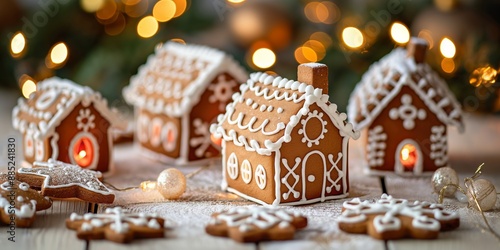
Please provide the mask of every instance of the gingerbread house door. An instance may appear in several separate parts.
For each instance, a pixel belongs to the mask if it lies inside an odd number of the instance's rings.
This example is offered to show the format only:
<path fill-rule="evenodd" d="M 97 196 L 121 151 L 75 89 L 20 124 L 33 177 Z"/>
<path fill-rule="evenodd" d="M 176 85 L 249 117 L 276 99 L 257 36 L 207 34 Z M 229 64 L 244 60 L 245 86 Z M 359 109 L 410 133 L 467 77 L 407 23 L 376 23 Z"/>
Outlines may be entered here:
<path fill-rule="evenodd" d="M 302 164 L 302 171 L 301 175 L 302 181 L 302 200 L 309 200 L 319 198 L 323 198 L 325 195 L 324 191 L 325 181 L 326 161 L 323 152 L 315 150 L 308 153 L 304 158 Z"/>
<path fill-rule="evenodd" d="M 395 156 L 395 169 L 394 169 L 397 174 L 402 174 L 412 172 L 415 174 L 421 174 L 423 170 L 423 158 L 422 151 L 420 148 L 419 144 L 415 141 L 411 139 L 405 139 L 399 143 L 396 149 Z"/>
<path fill-rule="evenodd" d="M 69 158 L 72 164 L 78 165 L 83 168 L 96 169 L 98 163 L 99 153 L 99 146 L 96 137 L 92 134 L 88 132 L 81 132 L 76 134 L 72 140 L 71 139 L 69 150 L 68 149 Z"/>

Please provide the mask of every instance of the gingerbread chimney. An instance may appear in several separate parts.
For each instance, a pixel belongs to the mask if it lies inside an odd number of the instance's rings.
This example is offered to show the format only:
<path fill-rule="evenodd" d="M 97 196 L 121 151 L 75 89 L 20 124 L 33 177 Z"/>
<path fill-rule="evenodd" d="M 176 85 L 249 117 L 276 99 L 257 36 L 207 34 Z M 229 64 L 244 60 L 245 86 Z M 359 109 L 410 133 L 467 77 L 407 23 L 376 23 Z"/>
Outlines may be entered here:
<path fill-rule="evenodd" d="M 413 57 L 416 63 L 421 63 L 425 62 L 425 56 L 428 46 L 428 44 L 426 40 L 420 38 L 414 37 L 412 37 L 407 45 L 407 57 Z"/>
<path fill-rule="evenodd" d="M 298 81 L 312 85 L 313 87 L 322 89 L 322 94 L 328 94 L 328 68 L 325 64 L 315 63 L 307 63 L 298 65 Z"/>

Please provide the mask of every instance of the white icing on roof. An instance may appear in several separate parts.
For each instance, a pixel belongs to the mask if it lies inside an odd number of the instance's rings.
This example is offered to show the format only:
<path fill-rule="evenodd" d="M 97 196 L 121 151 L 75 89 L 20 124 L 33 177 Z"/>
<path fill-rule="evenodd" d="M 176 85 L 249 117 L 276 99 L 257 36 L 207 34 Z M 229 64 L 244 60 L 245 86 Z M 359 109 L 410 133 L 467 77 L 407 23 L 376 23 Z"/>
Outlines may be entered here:
<path fill-rule="evenodd" d="M 212 80 L 218 75 L 222 73 L 228 73 L 234 77 L 238 82 L 243 82 L 247 79 L 247 75 L 244 69 L 231 57 L 219 50 L 199 45 L 185 45 L 173 42 L 168 42 L 157 47 L 154 54 L 150 55 L 146 63 L 139 68 L 138 74 L 132 77 L 130 85 L 123 90 L 123 94 L 126 101 L 136 106 L 144 108 L 153 113 L 163 113 L 169 116 L 179 117 L 190 111 L 193 106 L 198 103 L 201 96 Z"/>
<path fill-rule="evenodd" d="M 26 101 L 23 97 L 18 99 L 18 104 L 13 110 L 13 127 L 22 133 L 29 132 L 34 134 L 35 138 L 44 139 L 53 134 L 56 127 L 73 111 L 74 107 L 80 103 L 84 106 L 88 106 L 93 103 L 95 108 L 105 119 L 109 121 L 112 127 L 120 129 L 124 129 L 125 123 L 114 110 L 110 110 L 107 105 L 107 100 L 103 98 L 100 93 L 94 91 L 89 87 L 79 85 L 69 80 L 56 77 L 52 77 L 44 80 L 37 84 L 37 90 Z"/>
<path fill-rule="evenodd" d="M 302 117 L 312 111 L 308 108 L 313 104 L 317 104 L 328 116 L 333 123 L 339 130 L 341 136 L 348 136 L 355 139 L 359 138 L 359 133 L 353 130 L 353 126 L 345 121 L 347 114 L 337 112 L 337 105 L 329 103 L 327 95 L 322 94 L 322 90 L 307 84 L 277 76 L 272 76 L 265 73 L 252 73 L 248 81 L 240 86 L 241 93 L 234 93 L 233 102 L 227 105 L 225 114 L 218 115 L 218 124 L 211 125 L 211 132 L 217 137 L 221 137 L 227 141 L 232 141 L 235 145 L 244 147 L 248 151 L 254 151 L 262 155 L 269 155 L 281 147 L 282 143 L 292 141 L 291 133 L 293 129 L 299 122 Z M 273 106 L 271 111 L 257 109 L 257 106 Z"/>
<path fill-rule="evenodd" d="M 363 76 L 361 81 L 358 83 L 349 100 L 347 111 L 349 115 L 349 121 L 352 122 L 356 129 L 361 129 L 369 125 L 386 107 L 389 102 L 399 93 L 403 86 L 407 86 L 411 88 L 437 117 L 441 121 L 446 124 L 457 126 L 460 131 L 464 130 L 462 119 L 462 111 L 460 105 L 455 98 L 453 94 L 448 88 L 446 82 L 442 79 L 425 63 L 416 64 L 413 58 L 407 57 L 405 49 L 397 48 L 377 62 L 373 64 Z"/>

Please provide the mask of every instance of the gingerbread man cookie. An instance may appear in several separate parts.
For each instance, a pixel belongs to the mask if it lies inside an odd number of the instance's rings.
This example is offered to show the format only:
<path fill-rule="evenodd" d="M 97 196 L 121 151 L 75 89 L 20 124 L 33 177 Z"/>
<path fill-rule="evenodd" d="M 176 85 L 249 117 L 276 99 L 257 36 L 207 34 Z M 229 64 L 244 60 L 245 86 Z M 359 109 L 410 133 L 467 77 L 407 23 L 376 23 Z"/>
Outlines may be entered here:
<path fill-rule="evenodd" d="M 51 207 L 52 203 L 49 199 L 44 197 L 35 190 L 30 188 L 28 184 L 19 181 L 14 178 L 0 172 L 0 224 L 12 225 L 14 222 L 16 227 L 24 228 L 32 225 L 35 219 L 35 212 L 38 211 L 47 209 Z"/>
<path fill-rule="evenodd" d="M 307 218 L 299 214 L 289 212 L 283 209 L 258 206 L 251 206 L 249 207 L 233 208 L 227 211 L 213 214 L 210 222 L 206 227 L 206 232 L 211 235 L 216 236 L 228 237 L 240 242 L 254 242 L 270 240 L 288 240 L 293 239 L 296 229 L 301 229 L 307 226 Z"/>
<path fill-rule="evenodd" d="M 17 178 L 22 181 L 27 183 L 32 187 L 41 189 L 43 195 L 55 198 L 77 198 L 87 202 L 98 203 L 113 203 L 115 195 L 105 186 L 98 180 L 103 176 L 99 171 L 87 170 L 75 165 L 68 164 L 50 159 L 48 162 L 35 162 L 32 168 L 19 168 Z"/>
<path fill-rule="evenodd" d="M 83 215 L 79 215 L 75 213 L 71 214 L 70 218 L 66 220 L 66 224 L 67 228 L 77 231 L 77 237 L 84 240 L 105 239 L 119 243 L 126 243 L 130 242 L 135 238 L 160 238 L 164 236 L 164 228 L 165 220 L 162 218 L 155 215 L 145 215 L 144 213 L 134 214 L 124 212 L 121 207 L 116 207 L 112 208 L 107 208 L 104 214 L 96 214 L 88 213 Z"/>
<path fill-rule="evenodd" d="M 436 204 L 418 201 L 412 202 L 402 199 L 396 199 L 389 195 L 383 194 L 380 200 L 374 202 L 362 201 L 358 198 L 343 203 L 343 211 L 338 220 L 339 228 L 344 231 L 350 233 L 368 234 L 376 239 L 389 240 L 398 239 L 406 237 L 421 239 L 433 239 L 437 238 L 440 231 L 446 231 L 458 228 L 460 223 L 458 213 L 446 212 L 440 204 Z"/>

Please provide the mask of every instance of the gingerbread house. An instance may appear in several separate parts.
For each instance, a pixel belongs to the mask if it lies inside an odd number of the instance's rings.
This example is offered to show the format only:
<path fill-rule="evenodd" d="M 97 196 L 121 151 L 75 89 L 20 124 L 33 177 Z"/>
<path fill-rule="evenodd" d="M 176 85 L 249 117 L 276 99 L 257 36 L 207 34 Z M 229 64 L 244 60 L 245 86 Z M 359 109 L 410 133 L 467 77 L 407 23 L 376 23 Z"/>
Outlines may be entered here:
<path fill-rule="evenodd" d="M 353 126 L 345 121 L 347 114 L 337 112 L 337 106 L 329 102 L 328 90 L 327 67 L 322 64 L 309 63 L 300 65 L 298 71 L 298 81 L 288 79 L 263 73 L 252 73 L 247 83 L 241 86 L 241 93 L 233 95 L 233 102 L 228 105 L 226 113 L 218 117 L 218 124 L 211 125 L 211 131 L 215 137 L 222 137 L 223 173 L 223 189 L 258 203 L 277 205 L 298 205 L 346 197 L 349 189 L 348 176 L 348 138 L 358 139 L 359 133 L 353 130 Z"/>
<path fill-rule="evenodd" d="M 23 141 L 24 163 L 30 165 L 35 161 L 45 161 L 52 159 L 74 164 L 89 169 L 107 172 L 112 164 L 112 149 L 113 145 L 111 131 L 113 129 L 123 129 L 125 124 L 118 114 L 108 108 L 106 100 L 102 98 L 100 94 L 87 87 L 81 86 L 69 80 L 53 77 L 37 83 L 37 91 L 26 100 L 22 98 L 18 99 L 18 104 L 13 111 L 13 126 L 22 133 Z"/>
<path fill-rule="evenodd" d="M 419 175 L 430 174 L 440 167 L 447 166 L 448 162 L 447 149 L 447 125 L 453 125 L 463 132 L 462 112 L 460 105 L 448 88 L 446 83 L 424 62 L 427 43 L 423 39 L 412 38 L 406 49 L 397 48 L 369 68 L 356 87 L 350 98 L 348 108 L 349 119 L 358 130 L 365 129 L 366 170 L 371 174 L 382 175 L 393 173 L 400 175 Z"/>
<path fill-rule="evenodd" d="M 213 141 L 209 129 L 209 124 L 213 123 L 218 115 L 224 111 L 234 92 L 238 91 L 239 83 L 247 79 L 246 73 L 236 61 L 222 51 L 198 45 L 185 45 L 172 42 L 168 42 L 157 47 L 154 54 L 149 57 L 146 64 L 140 67 L 137 75 L 132 78 L 129 86 L 124 89 L 123 93 L 126 101 L 135 106 L 136 126 L 136 142 L 140 149 L 147 155 L 164 162 L 181 165 L 192 164 L 202 164 L 215 158 L 220 158 L 220 145 Z"/>

